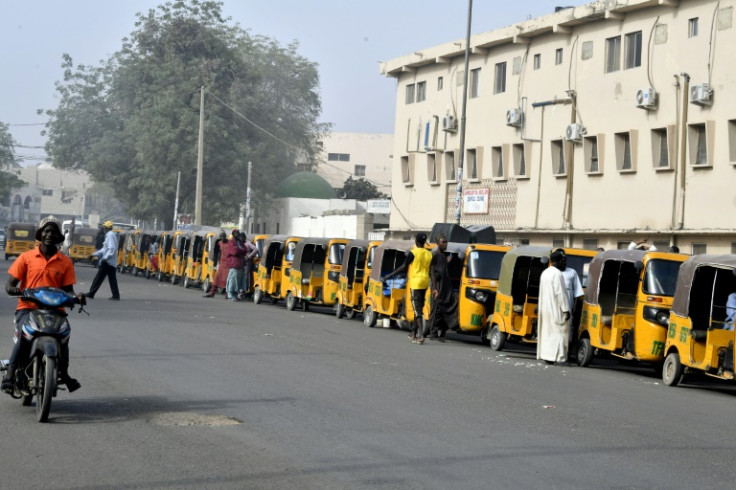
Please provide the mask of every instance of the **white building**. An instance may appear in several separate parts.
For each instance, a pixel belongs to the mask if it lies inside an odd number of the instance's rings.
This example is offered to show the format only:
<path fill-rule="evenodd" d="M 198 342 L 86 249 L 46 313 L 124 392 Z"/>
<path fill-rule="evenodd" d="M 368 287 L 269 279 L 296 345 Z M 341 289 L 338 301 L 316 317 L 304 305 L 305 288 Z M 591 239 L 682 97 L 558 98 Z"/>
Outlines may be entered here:
<path fill-rule="evenodd" d="M 735 0 L 601 0 L 471 37 L 465 149 L 460 155 L 460 123 L 463 91 L 465 40 L 460 40 L 429 48 L 380 64 L 380 72 L 397 80 L 396 130 L 394 148 L 391 230 L 430 229 L 434 222 L 455 221 L 456 189 L 462 155 L 462 224 L 492 224 L 501 241 L 612 249 L 644 236 L 662 248 L 674 243 L 687 253 L 722 253 L 736 250 L 736 187 L 736 66 L 731 61 L 736 51 L 736 31 L 733 25 Z"/>

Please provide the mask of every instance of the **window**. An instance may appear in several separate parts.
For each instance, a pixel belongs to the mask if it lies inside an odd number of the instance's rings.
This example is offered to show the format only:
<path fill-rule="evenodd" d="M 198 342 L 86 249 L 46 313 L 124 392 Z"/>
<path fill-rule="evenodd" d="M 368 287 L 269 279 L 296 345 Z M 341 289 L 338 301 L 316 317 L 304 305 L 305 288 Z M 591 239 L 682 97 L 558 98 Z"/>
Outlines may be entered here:
<path fill-rule="evenodd" d="M 641 66 L 642 38 L 642 31 L 637 31 L 637 32 L 626 34 L 625 39 L 625 60 L 624 68 L 628 69 Z"/>
<path fill-rule="evenodd" d="M 431 183 L 438 183 L 439 179 L 436 164 L 436 158 L 435 154 L 431 153 L 427 155 L 427 171 L 428 181 Z"/>
<path fill-rule="evenodd" d="M 697 18 L 693 18 L 689 19 L 688 24 L 688 37 L 690 38 L 697 37 L 698 35 L 698 24 L 699 18 L 695 17 Z"/>
<path fill-rule="evenodd" d="M 419 102 L 426 100 L 426 83 L 427 82 L 423 81 L 416 84 L 416 101 Z"/>
<path fill-rule="evenodd" d="M 521 57 L 518 56 L 513 58 L 512 69 L 512 75 L 519 75 L 521 72 L 521 68 L 522 64 Z"/>
<path fill-rule="evenodd" d="M 617 169 L 622 172 L 631 172 L 636 171 L 633 157 L 631 131 L 627 132 L 616 133 L 614 136 L 615 140 L 615 149 L 617 165 Z"/>
<path fill-rule="evenodd" d="M 583 249 L 596 251 L 598 248 L 598 239 L 594 238 L 584 238 L 583 241 Z"/>
<path fill-rule="evenodd" d="M 365 176 L 366 166 L 364 165 L 355 165 L 354 171 L 354 175 L 357 176 Z"/>
<path fill-rule="evenodd" d="M 439 76 L 437 80 L 437 90 L 442 92 L 444 84 L 444 80 L 442 76 Z"/>
<path fill-rule="evenodd" d="M 414 103 L 415 97 L 415 84 L 408 84 L 406 87 L 406 93 L 405 102 L 406 104 L 410 104 Z"/>
<path fill-rule="evenodd" d="M 732 164 L 736 164 L 736 120 L 728 120 L 728 131 L 729 153 L 729 160 Z"/>
<path fill-rule="evenodd" d="M 477 180 L 479 177 L 477 163 L 477 154 L 475 149 L 468 149 L 467 154 L 465 167 L 468 172 L 468 180 Z"/>
<path fill-rule="evenodd" d="M 507 174 L 505 167 L 505 164 L 503 152 L 503 148 L 501 146 L 491 147 L 492 152 L 491 155 L 492 170 L 494 179 L 499 180 L 506 180 Z"/>
<path fill-rule="evenodd" d="M 540 69 L 541 65 L 541 54 L 535 54 L 533 60 L 533 69 L 536 70 Z"/>
<path fill-rule="evenodd" d="M 471 70 L 470 76 L 470 85 L 469 90 L 470 88 L 469 97 L 472 98 L 477 98 L 479 94 L 480 69 L 480 68 Z"/>
<path fill-rule="evenodd" d="M 731 245 L 731 254 L 736 254 L 736 242 L 732 242 Z"/>
<path fill-rule="evenodd" d="M 583 60 L 587 60 L 592 58 L 593 56 L 593 41 L 587 41 L 582 43 L 581 50 L 581 59 Z"/>
<path fill-rule="evenodd" d="M 606 39 L 606 47 L 605 72 L 607 73 L 620 70 L 620 62 L 621 40 L 620 36 L 610 38 Z"/>
<path fill-rule="evenodd" d="M 670 164 L 668 140 L 668 132 L 667 128 L 658 128 L 652 130 L 652 160 L 655 169 L 670 169 Z"/>
<path fill-rule="evenodd" d="M 413 172 L 410 164 L 414 162 L 412 157 L 411 162 L 409 156 L 402 156 L 401 160 L 402 182 L 406 185 L 413 185 Z"/>
<path fill-rule="evenodd" d="M 585 171 L 589 174 L 602 174 L 602 168 L 599 155 L 600 155 L 599 148 L 599 136 L 590 136 L 584 138 L 583 145 L 585 161 Z"/>
<path fill-rule="evenodd" d="M 514 144 L 512 148 L 513 157 L 514 161 L 514 173 L 517 178 L 528 178 L 529 176 L 526 161 L 525 148 L 523 143 L 521 144 Z"/>
<path fill-rule="evenodd" d="M 494 94 L 503 93 L 506 89 L 506 62 L 501 63 L 497 63 L 495 66 Z"/>
<path fill-rule="evenodd" d="M 705 243 L 692 243 L 692 255 L 696 255 L 703 254 L 707 253 L 707 244 Z"/>
<path fill-rule="evenodd" d="M 708 134 L 705 123 L 689 124 L 688 132 L 690 155 L 690 164 L 694 166 L 710 166 L 709 156 L 710 152 L 707 138 Z"/>
<path fill-rule="evenodd" d="M 53 190 L 51 189 L 43 189 L 42 191 L 42 195 L 45 196 L 53 196 Z"/>
<path fill-rule="evenodd" d="M 561 48 L 557 48 L 555 54 L 555 65 L 561 65 L 563 62 L 563 49 Z"/>
<path fill-rule="evenodd" d="M 552 140 L 551 143 L 553 174 L 557 176 L 565 176 L 566 172 L 563 140 Z"/>
<path fill-rule="evenodd" d="M 350 160 L 350 154 L 338 153 L 328 153 L 328 161 L 336 161 L 349 162 Z"/>
<path fill-rule="evenodd" d="M 456 172 L 454 152 L 446 152 L 444 156 L 446 177 L 448 181 L 456 181 Z"/>
<path fill-rule="evenodd" d="M 552 240 L 552 249 L 561 248 L 565 247 L 564 239 L 554 238 Z"/>

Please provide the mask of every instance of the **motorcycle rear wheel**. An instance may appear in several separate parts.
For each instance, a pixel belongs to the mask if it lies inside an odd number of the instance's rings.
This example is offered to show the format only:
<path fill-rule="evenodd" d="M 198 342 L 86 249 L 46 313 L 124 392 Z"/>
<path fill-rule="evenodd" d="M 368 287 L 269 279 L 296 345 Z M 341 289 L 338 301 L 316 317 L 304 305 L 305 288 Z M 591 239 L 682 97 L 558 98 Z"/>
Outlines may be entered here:
<path fill-rule="evenodd" d="M 47 422 L 49 414 L 54 391 L 58 374 L 56 360 L 55 358 L 50 358 L 44 355 L 42 358 L 37 358 L 35 362 L 39 362 L 40 364 L 37 371 L 38 377 L 36 384 L 36 410 L 38 422 Z"/>

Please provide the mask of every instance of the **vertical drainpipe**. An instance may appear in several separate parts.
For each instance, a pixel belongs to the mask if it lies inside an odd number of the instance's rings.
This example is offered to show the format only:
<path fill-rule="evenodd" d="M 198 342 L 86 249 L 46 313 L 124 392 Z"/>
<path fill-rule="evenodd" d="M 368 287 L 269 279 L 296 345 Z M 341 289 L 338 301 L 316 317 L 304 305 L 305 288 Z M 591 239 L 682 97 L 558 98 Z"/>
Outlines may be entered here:
<path fill-rule="evenodd" d="M 689 88 L 690 76 L 686 73 L 681 73 L 683 80 L 682 105 L 682 116 L 680 132 L 680 203 L 681 207 L 679 220 L 677 228 L 681 230 L 684 226 L 685 201 L 686 187 L 686 170 L 687 166 L 686 151 L 686 142 L 688 114 L 688 106 Z"/>
<path fill-rule="evenodd" d="M 675 170 L 673 174 L 673 189 L 672 200 L 671 223 L 671 230 L 675 230 L 677 223 L 677 208 L 679 165 L 679 160 L 678 156 L 680 135 L 679 137 L 681 120 L 680 105 L 681 87 L 678 74 L 674 75 L 675 80 L 674 85 L 676 93 L 675 94 L 675 111 L 676 115 L 675 122 L 676 122 L 674 134 L 676 151 L 674 158 L 670 157 L 669 162 Z"/>
<path fill-rule="evenodd" d="M 573 187 L 574 171 L 574 143 L 571 141 L 567 143 L 566 150 L 567 167 L 566 192 L 565 205 L 564 228 L 569 231 L 572 227 L 571 219 L 572 220 Z M 572 90 L 569 94 L 571 102 L 571 124 L 576 123 L 576 93 Z M 566 244 L 569 248 L 571 245 L 571 236 L 569 232 L 566 237 Z"/>
<path fill-rule="evenodd" d="M 538 226 L 539 211 L 541 199 L 541 180 L 542 176 L 543 154 L 544 128 L 545 119 L 544 118 L 545 107 L 543 104 L 541 107 L 541 118 L 540 139 L 539 137 L 540 144 L 539 157 L 538 170 L 537 183 L 536 202 L 536 206 L 534 222 L 534 229 L 537 230 Z"/>

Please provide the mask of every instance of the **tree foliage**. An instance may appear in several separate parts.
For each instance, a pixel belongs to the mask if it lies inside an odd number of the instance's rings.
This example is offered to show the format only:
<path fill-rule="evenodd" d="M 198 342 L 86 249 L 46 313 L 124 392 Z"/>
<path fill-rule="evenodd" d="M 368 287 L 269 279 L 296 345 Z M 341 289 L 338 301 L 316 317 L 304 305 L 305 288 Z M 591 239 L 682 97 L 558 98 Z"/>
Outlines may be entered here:
<path fill-rule="evenodd" d="M 321 110 L 317 65 L 298 55 L 296 42 L 285 47 L 268 37 L 254 36 L 221 16 L 221 1 L 179 0 L 137 16 L 136 29 L 117 52 L 98 66 L 75 65 L 68 54 L 63 59 L 64 78 L 56 87 L 61 96 L 59 106 L 49 114 L 47 151 L 59 168 L 87 170 L 95 180 L 110 184 L 133 217 L 148 220 L 173 216 L 177 173 L 181 171 L 180 212 L 194 212 L 200 102 L 200 86 L 205 90 L 203 223 L 235 219 L 246 194 L 248 160 L 253 163 L 253 197 L 256 207 L 268 207 L 267 198 L 282 179 L 294 171 L 295 157 L 313 159 L 323 127 L 317 123 Z"/>
<path fill-rule="evenodd" d="M 8 125 L 0 122 L 0 202 L 6 202 L 11 193 L 12 189 L 24 186 L 25 182 L 23 181 L 14 173 L 7 171 L 9 169 L 18 167 L 14 152 L 15 142 L 9 131 Z"/>
<path fill-rule="evenodd" d="M 353 179 L 351 175 L 344 183 L 343 188 L 346 198 L 360 200 L 377 199 L 386 198 L 387 196 L 379 191 L 377 187 L 371 182 L 363 178 Z"/>

